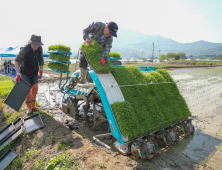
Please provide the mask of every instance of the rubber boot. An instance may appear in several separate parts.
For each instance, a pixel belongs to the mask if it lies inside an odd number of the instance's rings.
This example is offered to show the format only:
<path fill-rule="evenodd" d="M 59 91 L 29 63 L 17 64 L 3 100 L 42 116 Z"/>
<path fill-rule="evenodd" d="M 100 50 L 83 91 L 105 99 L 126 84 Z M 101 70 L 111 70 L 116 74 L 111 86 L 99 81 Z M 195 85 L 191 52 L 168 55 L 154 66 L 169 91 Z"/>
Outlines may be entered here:
<path fill-rule="evenodd" d="M 36 107 L 35 104 L 35 100 L 31 102 L 32 106 L 32 109 L 35 110 L 39 109 L 39 107 Z"/>
<path fill-rule="evenodd" d="M 80 67 L 80 79 L 78 83 L 81 84 L 85 84 L 86 82 L 87 70 L 83 68 Z"/>
<path fill-rule="evenodd" d="M 26 102 L 27 107 L 28 109 L 26 113 L 29 114 L 33 113 L 32 112 L 32 103 L 30 102 Z"/>

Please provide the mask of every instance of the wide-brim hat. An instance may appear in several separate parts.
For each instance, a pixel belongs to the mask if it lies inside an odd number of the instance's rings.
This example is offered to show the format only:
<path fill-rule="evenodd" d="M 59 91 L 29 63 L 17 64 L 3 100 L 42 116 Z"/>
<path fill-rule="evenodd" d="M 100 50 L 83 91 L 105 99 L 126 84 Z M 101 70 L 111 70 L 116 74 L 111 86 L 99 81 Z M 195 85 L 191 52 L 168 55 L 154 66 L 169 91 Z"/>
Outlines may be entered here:
<path fill-rule="evenodd" d="M 34 35 L 34 33 L 31 37 L 31 39 L 27 41 L 29 44 L 36 45 L 37 46 L 44 45 L 41 41 L 41 36 L 37 35 Z"/>

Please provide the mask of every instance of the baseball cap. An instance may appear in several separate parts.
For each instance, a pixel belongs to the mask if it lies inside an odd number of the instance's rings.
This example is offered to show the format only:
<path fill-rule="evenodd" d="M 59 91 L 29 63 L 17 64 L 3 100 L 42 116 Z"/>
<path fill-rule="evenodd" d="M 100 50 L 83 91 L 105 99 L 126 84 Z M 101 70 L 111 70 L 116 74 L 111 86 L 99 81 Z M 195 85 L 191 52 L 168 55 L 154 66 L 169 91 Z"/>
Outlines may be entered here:
<path fill-rule="evenodd" d="M 112 22 L 109 22 L 107 26 L 111 35 L 115 37 L 117 37 L 117 34 L 116 34 L 118 30 L 118 25 L 114 22 L 110 21 Z"/>

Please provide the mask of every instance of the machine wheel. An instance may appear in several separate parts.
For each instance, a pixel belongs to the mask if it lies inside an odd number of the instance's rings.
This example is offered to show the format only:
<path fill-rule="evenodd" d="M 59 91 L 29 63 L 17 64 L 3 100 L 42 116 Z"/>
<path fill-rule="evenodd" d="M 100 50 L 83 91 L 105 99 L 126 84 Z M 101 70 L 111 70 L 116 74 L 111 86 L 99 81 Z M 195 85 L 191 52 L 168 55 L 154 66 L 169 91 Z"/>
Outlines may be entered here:
<path fill-rule="evenodd" d="M 79 119 L 79 115 L 78 106 L 77 107 L 78 103 L 78 100 L 74 99 L 72 99 L 74 100 L 70 99 L 68 104 L 67 106 L 63 105 L 62 106 L 63 112 L 72 116 L 73 117 L 77 120 Z M 68 101 L 67 97 L 63 102 L 63 103 L 67 104 L 67 99 Z"/>

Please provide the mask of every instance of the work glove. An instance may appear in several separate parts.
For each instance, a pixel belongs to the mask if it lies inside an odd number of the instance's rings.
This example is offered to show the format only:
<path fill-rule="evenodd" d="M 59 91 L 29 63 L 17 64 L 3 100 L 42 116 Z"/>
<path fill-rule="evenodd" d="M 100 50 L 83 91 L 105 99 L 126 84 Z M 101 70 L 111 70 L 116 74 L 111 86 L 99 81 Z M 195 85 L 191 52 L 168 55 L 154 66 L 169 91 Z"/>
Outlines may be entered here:
<path fill-rule="evenodd" d="M 102 66 L 105 66 L 106 65 L 105 58 L 101 57 L 100 61 L 101 61 Z"/>
<path fill-rule="evenodd" d="M 17 73 L 16 78 L 16 82 L 19 83 L 21 76 L 20 78 L 20 73 Z"/>
<path fill-rule="evenodd" d="M 41 70 L 40 69 L 38 79 L 41 79 L 43 74 L 43 71 Z"/>
<path fill-rule="evenodd" d="M 86 42 L 86 44 L 89 45 L 92 43 L 90 41 L 87 37 Z"/>

